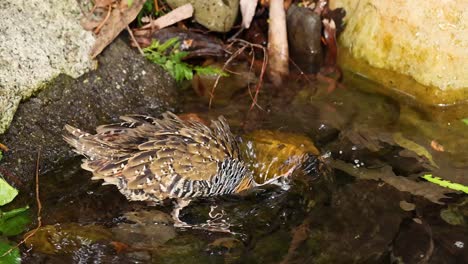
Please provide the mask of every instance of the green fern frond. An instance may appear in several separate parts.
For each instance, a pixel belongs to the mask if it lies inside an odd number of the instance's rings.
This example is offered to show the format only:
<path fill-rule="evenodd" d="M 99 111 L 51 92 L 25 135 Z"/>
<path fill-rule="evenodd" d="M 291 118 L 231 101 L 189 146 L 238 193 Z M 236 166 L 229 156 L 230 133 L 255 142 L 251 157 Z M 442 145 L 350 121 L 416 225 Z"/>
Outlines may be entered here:
<path fill-rule="evenodd" d="M 461 191 L 468 194 L 468 186 L 463 185 L 458 183 L 454 183 L 447 180 L 442 179 L 439 177 L 435 177 L 430 174 L 427 174 L 421 177 L 423 178 L 430 182 L 434 183 L 440 186 L 451 189 L 457 191 Z"/>

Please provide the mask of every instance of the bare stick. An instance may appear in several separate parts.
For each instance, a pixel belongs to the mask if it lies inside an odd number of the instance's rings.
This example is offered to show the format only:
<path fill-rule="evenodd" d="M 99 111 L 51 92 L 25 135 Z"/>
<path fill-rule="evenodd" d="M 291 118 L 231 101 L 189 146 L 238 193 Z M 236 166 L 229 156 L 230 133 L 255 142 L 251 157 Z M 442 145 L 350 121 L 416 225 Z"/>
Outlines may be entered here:
<path fill-rule="evenodd" d="M 268 39 L 269 69 L 269 76 L 272 82 L 277 86 L 282 85 L 283 77 L 289 74 L 288 61 L 289 54 L 288 51 L 288 44 L 286 22 L 286 17 L 284 7 L 284 0 L 270 0 L 269 18 L 270 22 L 269 27 Z"/>
<path fill-rule="evenodd" d="M 144 55 L 144 53 L 140 46 L 140 45 L 136 40 L 134 36 L 132 31 L 128 25 L 127 24 L 126 28 L 132 40 L 135 44 L 138 50 L 141 55 Z"/>
<path fill-rule="evenodd" d="M 32 232 L 28 233 L 26 237 L 22 240 L 15 246 L 12 247 L 2 255 L 0 257 L 3 257 L 9 254 L 16 248 L 25 243 L 27 239 L 28 239 L 35 235 L 35 234 L 39 229 L 42 225 L 41 214 L 42 209 L 42 205 L 40 200 L 39 183 L 39 173 L 40 153 L 41 152 L 39 149 L 37 156 L 36 166 L 35 183 L 36 200 L 37 206 L 37 225 L 36 227 Z"/>
<path fill-rule="evenodd" d="M 222 70 L 223 72 L 230 63 L 233 60 L 245 50 L 247 46 L 243 46 L 243 47 L 238 49 L 235 53 L 233 53 L 230 57 L 225 63 L 222 68 Z M 221 77 L 221 75 L 220 73 L 217 77 L 210 93 L 209 108 L 211 108 L 212 102 L 212 101 L 214 98 L 214 93 L 217 86 Z"/>
<path fill-rule="evenodd" d="M 140 28 L 142 29 L 155 28 L 153 27 L 160 29 L 167 27 L 185 19 L 189 18 L 193 16 L 193 7 L 190 3 L 179 7 L 159 18 L 150 22 L 142 27 Z"/>

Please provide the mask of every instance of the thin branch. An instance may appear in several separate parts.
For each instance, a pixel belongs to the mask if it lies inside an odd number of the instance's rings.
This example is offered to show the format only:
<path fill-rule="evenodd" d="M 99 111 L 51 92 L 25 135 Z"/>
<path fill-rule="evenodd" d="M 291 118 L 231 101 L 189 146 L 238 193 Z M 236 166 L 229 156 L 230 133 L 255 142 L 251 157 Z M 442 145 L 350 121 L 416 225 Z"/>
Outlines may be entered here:
<path fill-rule="evenodd" d="M 97 35 L 108 20 L 110 17 L 112 9 L 112 5 L 109 5 L 108 7 L 108 11 L 106 15 L 106 16 L 96 28 L 94 31 L 95 34 Z"/>
<path fill-rule="evenodd" d="M 243 47 L 238 49 L 237 51 L 233 53 L 225 63 L 222 68 L 222 71 L 226 70 L 225 69 L 230 63 L 233 60 L 245 50 L 247 46 L 243 46 Z M 217 86 L 221 77 L 221 75 L 220 73 L 217 77 L 210 93 L 209 108 L 211 108 L 212 102 L 212 101 L 214 98 L 214 93 Z"/>
<path fill-rule="evenodd" d="M 144 54 L 143 50 L 142 50 L 140 45 L 136 40 L 134 36 L 132 31 L 128 25 L 127 24 L 126 28 L 132 40 L 135 44 L 138 50 L 141 55 L 145 55 Z"/>

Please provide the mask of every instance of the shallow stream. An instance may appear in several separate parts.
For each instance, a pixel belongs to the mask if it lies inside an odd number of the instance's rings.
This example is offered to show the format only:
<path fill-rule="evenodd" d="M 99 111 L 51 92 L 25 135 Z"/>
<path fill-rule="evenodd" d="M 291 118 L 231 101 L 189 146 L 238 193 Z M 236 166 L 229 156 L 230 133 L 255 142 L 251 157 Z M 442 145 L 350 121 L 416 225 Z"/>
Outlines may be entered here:
<path fill-rule="evenodd" d="M 424 108 L 409 100 L 398 100 L 373 92 L 378 85 L 360 77 L 347 73 L 342 84 L 332 90 L 328 89 L 328 84 L 314 81 L 288 81 L 281 90 L 274 93 L 260 92 L 258 106 L 249 112 L 252 97 L 244 90 L 233 91 L 220 86 L 211 109 L 207 106 L 207 99 L 199 97 L 190 89 L 181 92 L 185 106 L 181 112 L 194 113 L 208 120 L 222 114 L 227 118 L 235 134 L 242 136 L 260 130 L 278 131 L 308 137 L 321 152 L 319 174 L 293 173 L 291 188 L 287 191 L 272 187 L 264 188 L 246 196 L 196 201 L 182 211 L 182 219 L 190 223 L 206 222 L 211 205 L 231 226 L 232 234 L 186 229 L 173 229 L 170 217 L 171 205 L 152 207 L 136 202 L 129 202 L 112 186 L 105 186 L 90 180 L 90 173 L 80 169 L 80 158 L 69 160 L 56 169 L 41 176 L 42 228 L 22 249 L 23 263 L 336 263 L 468 263 L 468 201 L 467 196 L 425 181 L 421 176 L 428 174 L 468 186 L 468 125 L 449 110 Z M 273 88 L 265 86 L 264 91 Z"/>

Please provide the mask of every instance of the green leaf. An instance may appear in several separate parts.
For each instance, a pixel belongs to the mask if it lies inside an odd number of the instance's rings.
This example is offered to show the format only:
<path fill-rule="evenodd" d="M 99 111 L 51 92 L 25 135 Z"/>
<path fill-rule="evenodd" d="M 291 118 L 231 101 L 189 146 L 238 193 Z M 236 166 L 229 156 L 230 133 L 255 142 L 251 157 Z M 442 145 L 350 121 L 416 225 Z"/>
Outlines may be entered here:
<path fill-rule="evenodd" d="M 171 47 L 178 48 L 174 46 L 176 46 L 179 40 L 177 37 L 176 37 L 169 39 L 161 45 L 158 47 L 158 51 L 162 53 L 163 53 Z"/>
<path fill-rule="evenodd" d="M 427 174 L 421 177 L 425 179 L 428 181 L 436 184 L 443 187 L 451 189 L 456 191 L 460 191 L 464 192 L 468 194 L 468 186 L 463 185 L 458 183 L 454 183 L 447 180 L 442 179 L 439 177 L 435 177 L 430 174 Z"/>
<path fill-rule="evenodd" d="M 220 75 L 224 77 L 230 76 L 229 75 L 229 74 L 221 69 L 217 67 L 208 66 L 202 67 L 204 66 L 195 66 L 194 70 L 199 74 L 202 75 Z"/>
<path fill-rule="evenodd" d="M 10 202 L 17 196 L 18 192 L 16 189 L 11 186 L 2 178 L 0 178 L 0 206 L 2 206 L 9 203 Z"/>
<path fill-rule="evenodd" d="M 0 209 L 0 221 L 3 220 L 5 220 L 13 217 L 19 214 L 28 210 L 29 208 L 29 206 L 25 206 L 25 207 L 18 208 L 11 210 L 7 212 L 2 212 Z"/>
<path fill-rule="evenodd" d="M 180 82 L 184 80 L 189 80 L 193 79 L 194 71 L 195 71 L 199 74 L 206 75 L 211 74 L 215 75 L 228 76 L 228 74 L 221 70 L 221 69 L 209 66 L 204 67 L 202 66 L 194 66 L 183 61 L 183 59 L 190 53 L 179 50 L 180 42 L 178 38 L 174 37 L 161 44 L 157 41 L 153 41 L 147 48 L 143 49 L 146 58 L 156 64 L 161 66 L 172 75 L 177 82 Z"/>
<path fill-rule="evenodd" d="M 0 212 L 0 235 L 8 236 L 12 236 L 17 235 L 25 231 L 28 225 L 30 224 L 31 220 L 28 210 L 28 206 L 23 207 L 15 209 L 4 213 Z"/>
<path fill-rule="evenodd" d="M 0 149 L 0 161 L 1 161 L 3 157 L 3 153 Z"/>
<path fill-rule="evenodd" d="M 127 6 L 130 7 L 132 6 L 133 2 L 133 0 L 127 0 Z"/>
<path fill-rule="evenodd" d="M 8 254 L 2 257 L 0 257 L 0 264 L 17 264 L 21 263 L 20 253 L 18 248 L 15 248 Z M 15 245 L 12 244 L 8 241 L 4 240 L 0 240 L 0 256 L 1 256 L 11 248 Z"/>
<path fill-rule="evenodd" d="M 461 120 L 464 124 L 468 125 L 468 118 L 465 118 Z"/>

